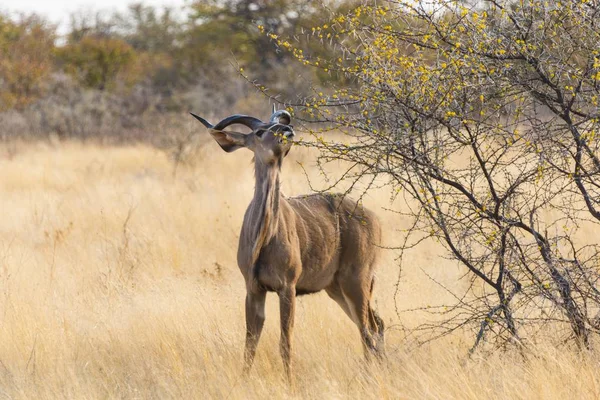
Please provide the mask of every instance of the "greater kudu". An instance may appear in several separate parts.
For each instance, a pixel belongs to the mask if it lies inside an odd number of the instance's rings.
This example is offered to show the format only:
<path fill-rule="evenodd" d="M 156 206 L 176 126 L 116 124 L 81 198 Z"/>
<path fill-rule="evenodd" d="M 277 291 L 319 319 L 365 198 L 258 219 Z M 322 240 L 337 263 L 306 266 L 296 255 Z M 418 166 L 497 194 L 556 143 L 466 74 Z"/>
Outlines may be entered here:
<path fill-rule="evenodd" d="M 325 290 L 340 306 L 359 328 L 366 357 L 371 353 L 383 354 L 384 322 L 371 307 L 376 257 L 381 234 L 378 220 L 373 213 L 344 196 L 335 194 L 314 194 L 291 198 L 284 197 L 280 191 L 280 176 L 283 159 L 290 150 L 294 133 L 289 112 L 282 110 L 273 113 L 268 124 L 251 116 L 233 115 L 213 125 L 197 115 L 191 114 L 204 125 L 223 150 L 230 152 L 243 147 L 254 152 L 255 182 L 254 196 L 246 211 L 241 229 L 237 257 L 238 265 L 245 279 L 247 291 L 245 304 L 246 320 L 245 371 L 251 367 L 265 319 L 265 300 L 267 291 L 276 292 L 280 299 L 281 333 L 280 349 L 286 376 L 291 380 L 291 360 L 292 334 L 296 296 Z M 233 124 L 242 124 L 253 131 L 247 134 L 223 130 Z"/>

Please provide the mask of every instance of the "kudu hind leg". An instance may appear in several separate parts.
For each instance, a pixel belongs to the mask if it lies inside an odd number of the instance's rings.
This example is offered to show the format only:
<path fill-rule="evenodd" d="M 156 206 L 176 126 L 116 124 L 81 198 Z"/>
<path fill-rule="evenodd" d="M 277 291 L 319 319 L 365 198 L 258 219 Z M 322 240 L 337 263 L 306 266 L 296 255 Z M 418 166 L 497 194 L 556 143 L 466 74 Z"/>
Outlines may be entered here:
<path fill-rule="evenodd" d="M 375 336 L 376 342 L 376 347 L 377 353 L 380 357 L 385 355 L 385 350 L 384 333 L 385 327 L 384 323 L 382 319 L 378 314 L 371 306 L 371 302 L 372 298 L 375 279 L 371 281 L 369 296 L 369 321 L 373 335 Z"/>
<path fill-rule="evenodd" d="M 340 286 L 344 297 L 351 311 L 354 321 L 359 329 L 366 359 L 369 359 L 371 354 L 378 354 L 379 346 L 379 326 L 381 323 L 381 335 L 383 335 L 383 322 L 376 314 L 374 310 L 370 307 L 371 285 L 367 286 L 361 281 L 357 279 L 352 279 L 345 282 L 340 282 Z"/>
<path fill-rule="evenodd" d="M 247 373 L 250 369 L 253 363 L 257 347 L 263 327 L 265 319 L 265 309 L 266 291 L 262 291 L 255 293 L 248 291 L 245 302 L 246 324 L 246 339 L 244 357 L 245 362 L 244 371 Z"/>
<path fill-rule="evenodd" d="M 340 285 L 335 280 L 330 286 L 325 289 L 330 298 L 334 300 L 346 314 L 354 323 L 357 323 L 356 318 L 352 314 L 352 312 L 343 294 Z"/>
<path fill-rule="evenodd" d="M 384 331 L 385 327 L 384 323 L 382 319 L 374 309 L 369 306 L 369 321 L 371 329 L 372 334 L 375 340 L 376 346 L 376 353 L 379 357 L 383 357 L 385 354 L 385 350 Z"/>

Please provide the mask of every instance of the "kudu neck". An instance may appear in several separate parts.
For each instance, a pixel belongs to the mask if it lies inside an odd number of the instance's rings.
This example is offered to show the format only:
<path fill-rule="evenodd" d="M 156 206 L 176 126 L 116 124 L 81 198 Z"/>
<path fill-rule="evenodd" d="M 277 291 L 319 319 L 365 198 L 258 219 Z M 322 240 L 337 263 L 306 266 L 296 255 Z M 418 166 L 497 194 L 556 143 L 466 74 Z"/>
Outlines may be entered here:
<path fill-rule="evenodd" d="M 250 265 L 254 265 L 258 259 L 261 249 L 268 244 L 271 239 L 276 235 L 280 220 L 280 183 L 279 179 L 281 162 L 275 163 L 272 165 L 265 164 L 256 159 L 255 162 L 255 193 L 250 208 L 250 216 L 249 224 L 252 228 L 252 252 Z"/>
<path fill-rule="evenodd" d="M 259 160 L 255 160 L 255 185 L 254 200 L 255 204 L 262 204 L 268 207 L 273 206 L 278 206 L 278 200 L 280 193 L 280 182 L 281 162 L 277 162 L 270 164 L 266 164 Z M 270 200 L 274 200 L 272 204 L 264 204 Z"/>

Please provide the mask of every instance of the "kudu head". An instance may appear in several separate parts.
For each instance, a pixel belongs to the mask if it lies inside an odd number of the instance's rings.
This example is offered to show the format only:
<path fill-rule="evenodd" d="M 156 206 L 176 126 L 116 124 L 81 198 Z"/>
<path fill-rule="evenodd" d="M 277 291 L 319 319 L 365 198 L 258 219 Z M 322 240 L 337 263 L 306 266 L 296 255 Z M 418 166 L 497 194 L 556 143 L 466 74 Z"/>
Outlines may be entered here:
<path fill-rule="evenodd" d="M 192 113 L 191 114 L 204 125 L 223 150 L 227 152 L 231 152 L 240 148 L 246 148 L 254 152 L 255 158 L 266 165 L 270 165 L 279 161 L 287 155 L 292 145 L 291 141 L 294 136 L 293 128 L 290 124 L 291 120 L 291 116 L 287 111 L 283 110 L 276 111 L 274 106 L 269 122 L 264 122 L 256 118 L 245 115 L 233 115 L 222 120 L 214 126 L 204 119 Z M 234 124 L 244 125 L 253 131 L 249 133 L 243 133 L 223 130 L 227 127 Z"/>

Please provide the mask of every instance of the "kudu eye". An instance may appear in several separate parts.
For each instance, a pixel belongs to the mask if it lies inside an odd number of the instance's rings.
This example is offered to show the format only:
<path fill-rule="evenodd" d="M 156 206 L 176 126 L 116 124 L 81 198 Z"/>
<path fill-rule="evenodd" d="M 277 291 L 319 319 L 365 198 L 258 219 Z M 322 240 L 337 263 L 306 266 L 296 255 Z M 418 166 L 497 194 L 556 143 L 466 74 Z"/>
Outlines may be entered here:
<path fill-rule="evenodd" d="M 255 135 L 260 138 L 262 138 L 262 137 L 266 131 L 267 130 L 262 129 L 255 131 Z"/>

